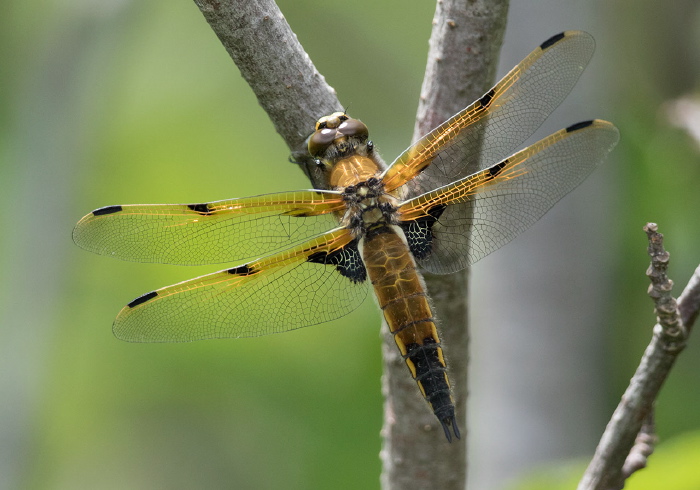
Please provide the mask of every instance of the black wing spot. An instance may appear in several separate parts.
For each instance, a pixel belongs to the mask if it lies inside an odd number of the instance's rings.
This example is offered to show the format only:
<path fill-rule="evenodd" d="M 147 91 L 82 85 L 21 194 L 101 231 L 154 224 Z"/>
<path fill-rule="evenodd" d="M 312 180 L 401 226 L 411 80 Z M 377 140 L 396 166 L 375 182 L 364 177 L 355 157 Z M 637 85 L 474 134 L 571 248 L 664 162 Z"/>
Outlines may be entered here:
<path fill-rule="evenodd" d="M 495 165 L 494 165 L 488 169 L 489 176 L 488 180 L 490 180 L 494 178 L 502 172 L 509 162 L 509 159 L 507 159 Z"/>
<path fill-rule="evenodd" d="M 255 274 L 257 271 L 253 268 L 246 264 L 233 268 L 227 270 L 228 273 L 233 275 L 248 276 Z"/>
<path fill-rule="evenodd" d="M 194 211 L 203 215 L 208 215 L 212 214 L 212 212 L 209 208 L 209 204 L 207 203 L 200 203 L 196 204 L 188 204 L 187 206 L 190 210 Z"/>
<path fill-rule="evenodd" d="M 366 281 L 367 277 L 366 269 L 359 252 L 358 247 L 358 240 L 356 239 L 344 247 L 333 251 L 329 253 L 324 251 L 311 254 L 307 259 L 307 262 L 329 265 L 334 265 L 339 273 L 343 276 L 348 278 L 354 283 L 360 283 Z"/>
<path fill-rule="evenodd" d="M 422 216 L 414 220 L 406 221 L 399 223 L 405 234 L 409 248 L 414 257 L 419 260 L 427 258 L 432 253 L 432 243 L 434 236 L 432 228 L 438 220 L 446 208 L 445 204 L 432 207 L 426 216 Z"/>
<path fill-rule="evenodd" d="M 558 34 L 551 37 L 540 45 L 541 50 L 545 50 L 547 49 L 561 40 L 566 36 L 565 32 L 563 32 Z"/>
<path fill-rule="evenodd" d="M 423 162 L 419 165 L 421 166 L 416 169 L 416 175 L 420 174 L 421 173 L 427 169 L 433 161 L 433 159 L 431 159 Z"/>
<path fill-rule="evenodd" d="M 485 108 L 490 104 L 492 100 L 495 95 L 495 93 L 494 89 L 492 89 L 484 95 L 479 99 L 479 101 L 482 107 Z"/>
<path fill-rule="evenodd" d="M 153 291 L 140 296 L 132 301 L 127 305 L 129 308 L 133 308 L 150 300 L 158 296 L 158 295 L 157 291 Z"/>
<path fill-rule="evenodd" d="M 122 206 L 118 205 L 114 205 L 112 206 L 108 206 L 100 208 L 92 212 L 93 216 L 98 216 L 107 215 L 119 212 L 123 211 L 122 210 Z"/>
<path fill-rule="evenodd" d="M 592 125 L 594 121 L 593 120 L 589 120 L 587 121 L 583 121 L 572 125 L 566 128 L 566 130 L 568 133 L 572 132 L 588 127 Z"/>

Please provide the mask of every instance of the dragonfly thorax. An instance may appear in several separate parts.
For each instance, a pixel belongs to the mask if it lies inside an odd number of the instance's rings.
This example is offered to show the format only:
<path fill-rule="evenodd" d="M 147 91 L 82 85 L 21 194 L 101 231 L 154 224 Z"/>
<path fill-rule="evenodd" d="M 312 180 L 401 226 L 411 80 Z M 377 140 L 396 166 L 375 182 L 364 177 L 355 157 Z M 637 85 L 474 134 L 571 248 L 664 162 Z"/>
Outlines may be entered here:
<path fill-rule="evenodd" d="M 398 200 L 393 196 L 385 192 L 383 183 L 380 179 L 372 177 L 365 181 L 346 187 L 343 192 L 343 198 L 346 204 L 346 211 L 341 223 L 352 231 L 355 237 L 360 237 L 367 234 L 368 229 L 380 226 L 398 224 L 397 209 Z"/>

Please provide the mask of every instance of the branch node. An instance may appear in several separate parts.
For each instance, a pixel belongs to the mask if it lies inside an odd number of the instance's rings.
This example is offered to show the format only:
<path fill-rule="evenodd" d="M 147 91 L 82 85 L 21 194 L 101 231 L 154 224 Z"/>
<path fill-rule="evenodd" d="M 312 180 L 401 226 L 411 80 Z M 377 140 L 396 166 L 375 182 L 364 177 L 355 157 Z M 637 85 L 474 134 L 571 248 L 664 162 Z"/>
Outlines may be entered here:
<path fill-rule="evenodd" d="M 636 471 L 645 467 L 656 442 L 653 415 L 653 404 L 679 353 L 684 348 L 691 328 L 700 308 L 700 266 L 695 272 L 678 301 L 669 294 L 673 283 L 666 275 L 670 255 L 663 249 L 663 236 L 658 231 L 656 223 L 649 223 L 643 228 L 648 237 L 648 251 L 651 258 L 651 265 L 647 272 L 650 278 L 649 296 L 654 300 L 658 321 L 654 326 L 652 340 L 645 351 L 638 367 L 607 426 L 592 460 L 578 485 L 578 490 L 601 489 L 620 489 L 624 487 L 625 480 Z"/>
<path fill-rule="evenodd" d="M 658 442 L 658 438 L 655 433 L 655 426 L 653 413 L 653 409 L 648 416 L 645 422 L 642 426 L 636 438 L 633 446 L 625 460 L 622 470 L 622 476 L 625 480 L 635 472 L 646 467 L 649 456 L 653 453 L 655 446 Z"/>
<path fill-rule="evenodd" d="M 671 294 L 674 282 L 666 274 L 671 255 L 664 249 L 663 236 L 658 230 L 658 225 L 654 223 L 648 223 L 644 228 L 648 238 L 648 252 L 651 258 L 651 263 L 646 273 L 651 282 L 647 292 L 654 302 L 658 323 L 661 327 L 661 331 L 657 333 L 664 347 L 669 352 L 678 352 L 685 347 L 687 333 L 683 325 L 676 299 Z"/>

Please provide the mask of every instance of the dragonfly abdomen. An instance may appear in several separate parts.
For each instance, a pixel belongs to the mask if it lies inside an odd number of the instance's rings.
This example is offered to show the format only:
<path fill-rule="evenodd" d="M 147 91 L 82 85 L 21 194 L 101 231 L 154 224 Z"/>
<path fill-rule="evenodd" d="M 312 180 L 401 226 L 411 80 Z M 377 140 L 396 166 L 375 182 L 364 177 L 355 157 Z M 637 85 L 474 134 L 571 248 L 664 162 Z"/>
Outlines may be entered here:
<path fill-rule="evenodd" d="M 451 440 L 450 426 L 458 438 L 459 434 L 454 415 L 454 407 L 444 358 L 437 330 L 428 299 L 423 279 L 419 272 L 401 230 L 397 227 L 384 225 L 370 231 L 364 239 L 362 250 L 365 266 L 386 321 L 404 360 L 425 399 L 430 405 L 445 431 L 447 438 Z"/>

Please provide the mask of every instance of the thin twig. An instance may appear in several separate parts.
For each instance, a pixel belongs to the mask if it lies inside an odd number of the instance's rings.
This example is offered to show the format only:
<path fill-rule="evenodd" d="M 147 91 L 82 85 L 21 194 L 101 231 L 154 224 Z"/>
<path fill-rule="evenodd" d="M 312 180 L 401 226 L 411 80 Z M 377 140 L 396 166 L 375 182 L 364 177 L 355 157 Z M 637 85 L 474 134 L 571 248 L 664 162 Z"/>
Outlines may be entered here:
<path fill-rule="evenodd" d="M 679 350 L 684 348 L 687 336 L 681 319 L 676 300 L 671 294 L 674 282 L 668 278 L 667 271 L 670 255 L 663 247 L 663 235 L 658 232 L 658 226 L 654 223 L 648 223 L 644 228 L 649 240 L 648 252 L 652 260 L 646 273 L 651 282 L 648 293 L 654 302 L 657 315 L 657 322 L 662 326 L 662 334 L 666 336 L 665 341 L 670 347 L 676 345 Z"/>
<path fill-rule="evenodd" d="M 644 354 L 639 366 L 605 430 L 595 454 L 578 487 L 579 490 L 615 490 L 623 488 L 625 479 L 635 471 L 646 465 L 646 459 L 653 448 L 653 425 L 642 426 L 652 415 L 654 402 L 678 355 L 684 347 L 687 336 L 700 308 L 700 266 L 695 272 L 679 299 L 677 307 L 670 293 L 671 282 L 666 276 L 668 254 L 663 247 L 663 236 L 658 233 L 656 225 L 651 223 L 644 227 L 649 239 L 649 251 L 652 261 L 648 274 L 653 281 L 649 291 L 656 304 L 658 323 L 654 326 L 652 339 Z M 635 446 L 635 440 L 650 447 Z M 631 453 L 633 446 L 636 452 Z"/>
<path fill-rule="evenodd" d="M 700 266 L 698 266 L 691 277 L 686 287 L 678 299 L 678 309 L 687 335 L 689 335 L 697 318 L 700 313 Z"/>

